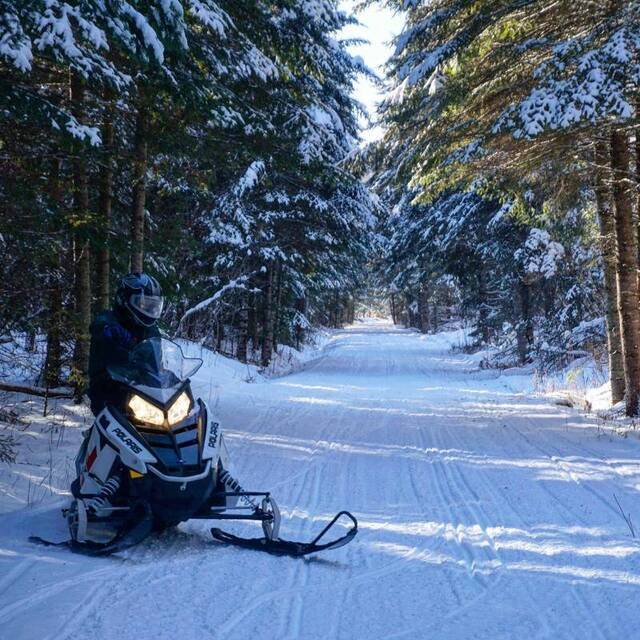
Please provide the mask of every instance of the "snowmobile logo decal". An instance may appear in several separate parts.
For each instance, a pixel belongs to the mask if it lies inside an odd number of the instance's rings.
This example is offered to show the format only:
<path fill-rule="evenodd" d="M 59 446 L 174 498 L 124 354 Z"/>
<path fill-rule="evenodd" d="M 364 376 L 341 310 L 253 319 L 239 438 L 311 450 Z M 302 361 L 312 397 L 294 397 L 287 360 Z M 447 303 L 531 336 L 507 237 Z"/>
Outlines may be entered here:
<path fill-rule="evenodd" d="M 212 422 L 211 427 L 211 432 L 208 438 L 208 446 L 215 450 L 217 445 L 219 422 Z"/>
<path fill-rule="evenodd" d="M 220 422 L 207 418 L 207 423 L 205 435 L 203 443 L 202 460 L 217 460 L 220 454 L 219 449 L 222 442 L 222 432 Z M 208 411 L 205 410 L 204 415 L 208 417 Z"/>
<path fill-rule="evenodd" d="M 114 427 L 111 431 L 114 435 L 120 439 L 130 450 L 136 454 L 142 453 L 142 448 L 130 437 L 128 435 L 124 430 L 119 427 Z"/>
<path fill-rule="evenodd" d="M 139 454 L 143 451 L 142 447 L 125 431 L 120 426 L 111 427 L 111 424 L 108 418 L 104 414 L 100 418 L 100 423 L 107 432 L 113 434 L 134 453 Z"/>

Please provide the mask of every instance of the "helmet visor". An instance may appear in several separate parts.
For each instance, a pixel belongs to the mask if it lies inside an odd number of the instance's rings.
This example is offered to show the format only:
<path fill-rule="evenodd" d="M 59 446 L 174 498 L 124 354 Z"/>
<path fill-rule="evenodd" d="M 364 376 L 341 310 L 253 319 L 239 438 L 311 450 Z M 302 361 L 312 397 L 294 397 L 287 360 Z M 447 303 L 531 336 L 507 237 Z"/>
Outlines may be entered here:
<path fill-rule="evenodd" d="M 157 319 L 161 316 L 165 299 L 161 296 L 144 295 L 144 293 L 139 294 L 133 294 L 130 298 L 129 303 L 132 308 L 150 318 Z"/>

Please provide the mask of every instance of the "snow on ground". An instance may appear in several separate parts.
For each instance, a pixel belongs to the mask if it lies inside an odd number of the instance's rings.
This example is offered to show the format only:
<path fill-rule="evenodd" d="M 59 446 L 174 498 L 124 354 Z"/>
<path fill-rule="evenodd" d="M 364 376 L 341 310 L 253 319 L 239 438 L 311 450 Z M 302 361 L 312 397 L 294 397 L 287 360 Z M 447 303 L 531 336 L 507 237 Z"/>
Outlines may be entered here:
<path fill-rule="evenodd" d="M 631 638 L 639 627 L 640 547 L 619 511 L 614 494 L 634 526 L 640 512 L 640 441 L 605 437 L 592 419 L 533 392 L 531 374 L 480 370 L 477 358 L 449 349 L 461 340 L 460 332 L 425 336 L 381 322 L 365 322 L 332 334 L 321 355 L 292 374 L 247 385 L 244 366 L 218 358 L 197 375 L 196 390 L 211 399 L 224 425 L 236 473 L 247 488 L 271 489 L 283 509 L 282 536 L 308 540 L 338 509 L 351 509 L 360 520 L 360 534 L 349 546 L 301 561 L 221 546 L 210 539 L 206 522 L 188 523 L 113 558 L 91 559 L 27 544 L 28 534 L 65 536 L 59 513 L 79 430 L 69 425 L 61 432 L 27 426 L 18 464 L 1 466 L 2 512 L 0 523 L 0 636 L 15 639 L 82 639 L 323 638 Z M 245 534 L 255 530 L 248 524 L 229 527 Z M 28 482 L 41 488 L 26 500 Z M 57 411 L 83 412 L 62 403 Z"/>

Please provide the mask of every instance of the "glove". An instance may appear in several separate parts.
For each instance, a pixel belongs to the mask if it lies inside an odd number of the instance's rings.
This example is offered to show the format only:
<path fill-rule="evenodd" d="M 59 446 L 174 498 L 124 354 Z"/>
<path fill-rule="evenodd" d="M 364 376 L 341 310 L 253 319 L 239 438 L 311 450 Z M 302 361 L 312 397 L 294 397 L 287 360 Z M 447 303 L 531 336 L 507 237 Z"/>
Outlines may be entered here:
<path fill-rule="evenodd" d="M 119 324 L 113 324 L 104 326 L 104 337 L 122 348 L 129 349 L 135 343 L 135 339 L 131 332 Z"/>

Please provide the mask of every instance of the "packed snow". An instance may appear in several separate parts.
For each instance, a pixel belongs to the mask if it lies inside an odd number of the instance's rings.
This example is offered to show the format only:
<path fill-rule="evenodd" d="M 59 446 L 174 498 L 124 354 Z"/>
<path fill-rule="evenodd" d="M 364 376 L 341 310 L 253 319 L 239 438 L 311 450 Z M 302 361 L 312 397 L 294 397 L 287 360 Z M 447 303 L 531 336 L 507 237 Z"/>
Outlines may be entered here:
<path fill-rule="evenodd" d="M 640 621 L 636 600 L 640 589 L 640 548 L 633 535 L 640 506 L 640 441 L 605 434 L 590 416 L 556 404 L 550 396 L 535 392 L 531 371 L 480 369 L 481 354 L 468 355 L 455 348 L 465 342 L 462 330 L 425 336 L 381 321 L 368 321 L 332 333 L 321 351 L 288 375 L 265 379 L 254 369 L 209 353 L 195 380 L 195 390 L 209 400 L 222 421 L 237 476 L 248 489 L 270 489 L 282 507 L 282 537 L 308 540 L 340 509 L 350 509 L 360 520 L 360 533 L 349 546 L 302 561 L 219 545 L 209 537 L 209 522 L 192 522 L 161 534 L 115 557 L 95 560 L 28 544 L 30 533 L 63 540 L 67 533 L 58 509 L 67 502 L 73 456 L 90 417 L 84 408 L 60 402 L 42 419 L 40 401 L 21 396 L 14 410 L 20 443 L 17 463 L 0 465 L 0 636 L 13 639 L 86 639 L 321 638 L 616 638 L 633 636 Z M 254 533 L 252 525 L 228 526 L 238 533 Z"/>

